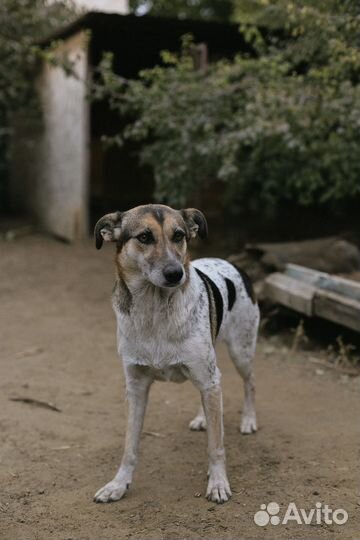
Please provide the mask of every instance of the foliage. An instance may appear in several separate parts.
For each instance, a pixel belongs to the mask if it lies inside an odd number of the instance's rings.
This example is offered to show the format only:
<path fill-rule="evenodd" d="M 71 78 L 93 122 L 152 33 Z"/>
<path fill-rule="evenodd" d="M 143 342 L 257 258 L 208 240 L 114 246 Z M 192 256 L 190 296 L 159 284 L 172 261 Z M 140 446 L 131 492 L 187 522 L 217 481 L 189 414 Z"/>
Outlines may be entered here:
<path fill-rule="evenodd" d="M 74 9 L 70 0 L 59 0 L 50 4 L 45 0 L 1 0 L 0 5 L 0 150 L 0 208 L 4 206 L 5 188 L 5 179 L 8 164 L 9 140 L 11 133 L 11 117 L 24 108 L 31 110 L 34 106 L 33 79 L 34 65 L 39 56 L 39 49 L 35 46 L 35 42 L 48 35 L 62 24 L 68 22 L 74 14 Z"/>
<path fill-rule="evenodd" d="M 183 204 L 191 192 L 219 179 L 226 185 L 228 198 L 234 206 L 248 204 L 252 209 L 274 212 L 280 202 L 290 200 L 303 204 L 330 204 L 337 207 L 360 192 L 360 56 L 358 31 L 360 12 L 351 2 L 326 1 L 270 2 L 266 0 L 237 2 L 237 16 L 248 24 L 241 29 L 257 50 L 258 58 L 238 56 L 234 62 L 218 62 L 202 72 L 194 70 L 189 40 L 185 39 L 181 56 L 163 53 L 164 66 L 142 72 L 138 80 L 125 83 L 111 73 L 111 58 L 106 57 L 101 67 L 102 82 L 94 87 L 95 98 L 108 98 L 112 108 L 131 119 L 124 131 L 114 139 L 118 143 L 131 139 L 143 141 L 141 160 L 153 168 L 157 187 L 156 198 L 174 204 Z M 284 32 L 266 36 L 259 29 L 264 26 Z"/>

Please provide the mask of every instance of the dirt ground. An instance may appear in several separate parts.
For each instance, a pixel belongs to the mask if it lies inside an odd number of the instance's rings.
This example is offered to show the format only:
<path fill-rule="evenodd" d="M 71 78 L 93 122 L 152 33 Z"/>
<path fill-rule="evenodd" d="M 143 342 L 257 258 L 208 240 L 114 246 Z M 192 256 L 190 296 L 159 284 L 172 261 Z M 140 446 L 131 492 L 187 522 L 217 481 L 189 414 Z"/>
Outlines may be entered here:
<path fill-rule="evenodd" d="M 156 383 L 152 388 L 141 447 L 140 461 L 134 484 L 124 500 L 106 505 L 92 503 L 92 498 L 97 489 L 112 478 L 120 461 L 124 441 L 125 407 L 122 370 L 115 348 L 115 322 L 110 303 L 113 275 L 112 250 L 109 246 L 97 253 L 91 242 L 75 248 L 41 235 L 33 235 L 11 242 L 0 241 L 0 540 L 48 540 L 195 539 L 199 538 L 238 539 L 360 539 L 360 510 L 358 445 L 359 441 L 359 379 L 346 377 L 335 371 L 322 369 L 309 361 L 310 352 L 293 354 L 276 339 L 260 339 L 256 357 L 257 404 L 260 429 L 256 435 L 241 436 L 238 429 L 243 394 L 241 383 L 224 349 L 219 347 L 219 361 L 223 376 L 226 445 L 228 470 L 233 496 L 229 503 L 218 507 L 204 498 L 206 483 L 206 434 L 190 432 L 187 424 L 196 411 L 199 399 L 189 382 L 183 385 Z M 308 512 L 317 502 L 348 511 L 349 519 L 345 525 L 325 524 L 300 525 L 295 522 L 261 527 L 255 524 L 254 517 L 261 504 L 277 501 L 282 517 L 290 501 Z M 61 413 L 10 399 L 30 398 L 55 403 Z"/>

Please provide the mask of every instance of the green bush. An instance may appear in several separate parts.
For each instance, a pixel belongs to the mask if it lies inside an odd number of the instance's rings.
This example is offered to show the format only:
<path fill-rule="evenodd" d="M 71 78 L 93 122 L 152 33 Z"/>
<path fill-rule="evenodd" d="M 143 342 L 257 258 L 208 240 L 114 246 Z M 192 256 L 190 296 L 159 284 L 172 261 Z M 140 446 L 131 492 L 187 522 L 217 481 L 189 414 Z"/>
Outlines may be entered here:
<path fill-rule="evenodd" d="M 202 72 L 194 70 L 189 39 L 184 40 L 182 52 L 178 57 L 166 52 L 162 56 L 166 65 L 142 72 L 138 80 L 124 82 L 111 72 L 111 57 L 106 56 L 100 67 L 101 79 L 93 86 L 94 99 L 108 99 L 113 110 L 129 118 L 129 124 L 111 141 L 121 145 L 125 139 L 142 141 L 141 161 L 153 168 L 156 184 L 156 199 L 181 206 L 193 191 L 203 188 L 215 180 L 221 180 L 226 187 L 226 195 L 236 209 L 245 205 L 255 210 L 275 212 L 279 204 L 288 200 L 304 205 L 314 204 L 339 206 L 360 193 L 360 63 L 359 36 L 360 10 L 350 2 L 330 1 L 274 2 L 253 0 L 237 2 L 235 12 L 242 21 L 241 30 L 257 51 L 257 57 L 238 56 L 233 62 L 220 61 Z M 269 28 L 267 40 L 260 28 Z"/>

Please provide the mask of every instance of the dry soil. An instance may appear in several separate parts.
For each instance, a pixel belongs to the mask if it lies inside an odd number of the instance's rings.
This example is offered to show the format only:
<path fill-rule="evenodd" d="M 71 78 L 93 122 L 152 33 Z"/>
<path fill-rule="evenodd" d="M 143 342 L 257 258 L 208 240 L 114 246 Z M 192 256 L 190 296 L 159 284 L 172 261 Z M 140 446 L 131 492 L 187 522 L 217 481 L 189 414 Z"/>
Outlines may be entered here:
<path fill-rule="evenodd" d="M 223 348 L 219 347 L 219 362 L 223 375 L 225 430 L 228 469 L 233 495 L 229 503 L 218 507 L 204 499 L 206 484 L 206 434 L 190 432 L 187 424 L 196 411 L 199 399 L 190 382 L 182 385 L 157 383 L 153 386 L 142 439 L 140 461 L 134 484 L 124 500 L 106 505 L 92 503 L 93 494 L 116 472 L 124 443 L 125 405 L 122 369 L 115 348 L 115 323 L 110 303 L 113 278 L 112 250 L 109 246 L 97 253 L 91 243 L 74 247 L 40 235 L 33 235 L 11 242 L 0 241 L 0 540 L 44 540 L 195 539 L 351 539 L 359 538 L 360 509 L 358 456 L 359 432 L 359 385 L 357 379 L 348 379 L 335 371 L 319 369 L 307 359 L 310 353 L 293 354 L 277 340 L 260 339 L 256 357 L 257 403 L 260 430 L 254 436 L 241 436 L 238 428 L 243 395 L 241 383 Z M 308 511 L 318 502 L 346 510 L 350 517 L 346 525 L 324 524 L 300 525 L 294 522 L 260 527 L 254 523 L 254 515 L 262 505 L 273 501 L 279 503 L 281 519 L 290 501 Z M 17 401 L 11 398 L 29 398 L 53 403 L 61 412 Z"/>

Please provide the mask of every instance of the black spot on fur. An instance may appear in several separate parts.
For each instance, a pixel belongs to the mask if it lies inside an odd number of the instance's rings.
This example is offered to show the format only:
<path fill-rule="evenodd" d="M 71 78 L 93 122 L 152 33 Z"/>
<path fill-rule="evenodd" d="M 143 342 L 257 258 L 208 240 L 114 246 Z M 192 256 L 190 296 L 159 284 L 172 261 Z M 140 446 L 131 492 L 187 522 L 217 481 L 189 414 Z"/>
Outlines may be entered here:
<path fill-rule="evenodd" d="M 223 299 L 220 292 L 218 288 L 212 280 L 205 274 L 197 268 L 194 268 L 204 283 L 209 296 L 210 318 L 212 320 L 212 312 L 211 308 L 212 304 L 214 304 L 216 315 L 216 327 L 215 336 L 217 336 L 219 332 L 221 326 L 223 315 Z"/>
<path fill-rule="evenodd" d="M 214 295 L 216 308 L 217 320 L 217 328 L 216 335 L 218 335 L 221 325 L 223 317 L 223 300 L 221 294 L 219 290 L 213 281 L 209 278 L 208 279 Z"/>
<path fill-rule="evenodd" d="M 225 278 L 225 282 L 227 287 L 228 295 L 228 309 L 230 312 L 236 300 L 236 290 L 235 286 L 232 281 L 228 278 Z"/>
<path fill-rule="evenodd" d="M 238 267 L 234 264 L 233 263 L 234 268 L 238 271 L 242 279 L 247 294 L 254 304 L 256 303 L 256 298 L 251 279 L 250 278 L 246 272 Z"/>

